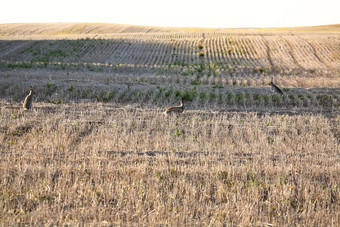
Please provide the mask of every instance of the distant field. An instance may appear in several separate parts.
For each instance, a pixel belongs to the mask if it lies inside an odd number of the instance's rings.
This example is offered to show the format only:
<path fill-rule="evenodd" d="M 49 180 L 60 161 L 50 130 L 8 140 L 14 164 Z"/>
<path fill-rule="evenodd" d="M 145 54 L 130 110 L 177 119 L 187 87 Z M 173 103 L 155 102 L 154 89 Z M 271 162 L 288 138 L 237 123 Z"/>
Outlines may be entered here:
<path fill-rule="evenodd" d="M 0 24 L 0 208 L 0 226 L 18 223 L 36 224 L 88 223 L 105 225 L 116 224 L 165 224 L 176 225 L 189 224 L 220 225 L 224 224 L 265 226 L 298 225 L 336 226 L 340 219 L 340 83 L 340 25 L 294 28 L 246 29 L 168 28 L 111 24 L 58 23 L 54 24 Z M 162 113 L 167 106 L 178 104 L 184 98 L 185 108 L 183 115 L 167 117 Z M 22 103 L 31 84 L 36 92 L 32 111 L 22 111 Z M 272 79 L 284 92 L 283 96 L 272 92 L 269 84 Z"/>
<path fill-rule="evenodd" d="M 277 32 L 277 31 L 288 32 L 328 32 L 326 33 L 340 32 L 340 24 L 308 27 L 277 28 L 243 28 L 239 29 L 231 28 L 181 28 L 159 27 L 128 25 L 117 24 L 97 23 L 46 23 L 24 24 L 16 23 L 18 24 L 0 24 L 0 36 L 27 35 L 65 35 L 80 34 L 78 35 L 91 34 L 99 35 L 103 34 L 126 33 L 146 33 L 189 32 L 232 32 L 236 33 L 260 31 Z"/>

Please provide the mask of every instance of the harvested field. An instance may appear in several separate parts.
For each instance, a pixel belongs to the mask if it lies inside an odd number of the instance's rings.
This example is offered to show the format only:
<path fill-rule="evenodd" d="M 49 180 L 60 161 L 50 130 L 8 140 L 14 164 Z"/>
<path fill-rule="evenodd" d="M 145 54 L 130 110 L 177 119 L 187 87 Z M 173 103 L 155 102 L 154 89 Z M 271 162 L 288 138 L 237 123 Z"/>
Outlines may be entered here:
<path fill-rule="evenodd" d="M 153 225 L 161 224 L 180 225 L 253 225 L 262 226 L 299 225 L 336 226 L 340 219 L 340 34 L 339 25 L 319 27 L 268 30 L 264 29 L 215 29 L 163 28 L 102 24 L 0 24 L 0 208 L 0 225 L 27 224 L 93 224 L 108 225 L 115 224 L 130 225 L 134 224 Z M 182 115 L 166 116 L 162 113 L 167 106 L 177 105 L 180 99 L 184 100 L 185 110 Z M 33 110 L 24 111 L 21 106 L 31 84 L 34 90 Z M 284 92 L 283 96 L 273 93 L 269 85 L 272 79 Z"/>

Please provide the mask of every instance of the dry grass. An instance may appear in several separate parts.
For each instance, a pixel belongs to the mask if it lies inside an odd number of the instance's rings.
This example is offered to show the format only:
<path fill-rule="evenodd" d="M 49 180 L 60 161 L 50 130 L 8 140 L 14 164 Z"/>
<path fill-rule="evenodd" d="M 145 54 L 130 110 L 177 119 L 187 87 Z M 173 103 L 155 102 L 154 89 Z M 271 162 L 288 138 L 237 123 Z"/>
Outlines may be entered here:
<path fill-rule="evenodd" d="M 339 156 L 339 116 L 329 118 L 322 115 L 260 115 L 245 113 L 228 113 L 222 114 L 199 111 L 188 111 L 179 116 L 165 117 L 158 109 L 141 109 L 133 107 L 99 103 L 56 106 L 38 103 L 32 111 L 23 111 L 8 103 L 2 103 L 0 127 L 0 172 L 1 176 L 0 189 L 0 225 L 20 223 L 39 224 L 84 223 L 113 224 L 168 224 L 172 225 L 189 224 L 218 225 L 225 223 L 237 225 L 315 225 L 322 226 L 337 225 L 339 218 L 340 193 L 339 176 L 340 167 Z"/>

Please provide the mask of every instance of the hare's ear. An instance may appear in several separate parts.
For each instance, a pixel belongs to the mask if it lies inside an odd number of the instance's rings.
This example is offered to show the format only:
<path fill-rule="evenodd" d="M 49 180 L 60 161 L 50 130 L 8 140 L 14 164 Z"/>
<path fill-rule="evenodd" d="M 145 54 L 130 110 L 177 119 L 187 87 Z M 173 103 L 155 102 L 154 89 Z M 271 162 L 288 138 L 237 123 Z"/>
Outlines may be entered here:
<path fill-rule="evenodd" d="M 271 79 L 271 82 L 273 82 L 273 76 Z"/>

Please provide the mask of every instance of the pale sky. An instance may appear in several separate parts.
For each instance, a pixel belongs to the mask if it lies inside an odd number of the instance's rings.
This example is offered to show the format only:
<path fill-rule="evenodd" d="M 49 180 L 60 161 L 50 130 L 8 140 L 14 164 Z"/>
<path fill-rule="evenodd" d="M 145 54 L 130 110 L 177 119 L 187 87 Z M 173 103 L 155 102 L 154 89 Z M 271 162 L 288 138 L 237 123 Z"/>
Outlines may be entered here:
<path fill-rule="evenodd" d="M 225 28 L 248 27 L 282 27 L 305 26 L 336 24 L 340 24 L 340 0 L 232 0 L 209 0 L 205 1 L 195 0 L 96 0 L 89 1 L 85 0 L 57 0 L 53 1 L 45 0 L 3 0 L 0 9 L 0 24 L 7 23 L 54 22 L 96 22 L 141 25 L 172 27 L 214 27 Z"/>

